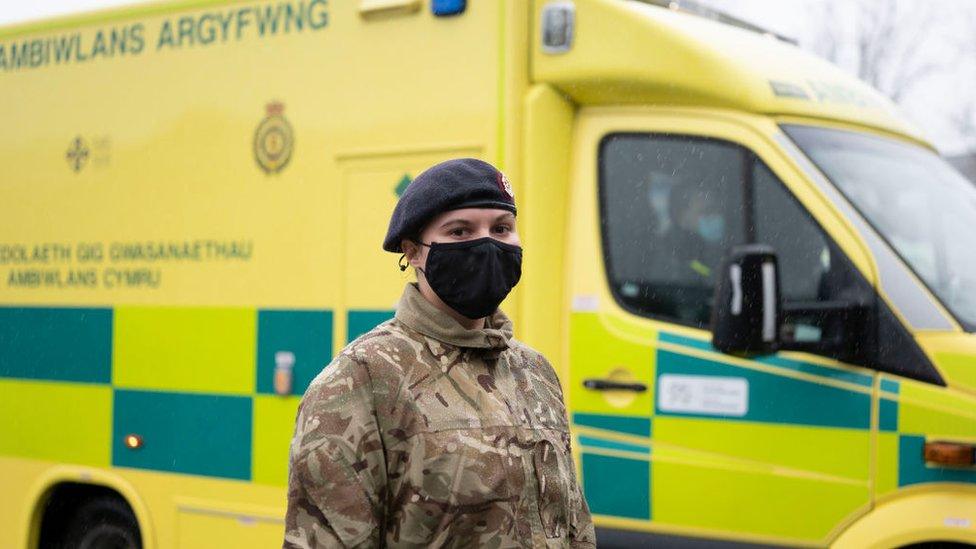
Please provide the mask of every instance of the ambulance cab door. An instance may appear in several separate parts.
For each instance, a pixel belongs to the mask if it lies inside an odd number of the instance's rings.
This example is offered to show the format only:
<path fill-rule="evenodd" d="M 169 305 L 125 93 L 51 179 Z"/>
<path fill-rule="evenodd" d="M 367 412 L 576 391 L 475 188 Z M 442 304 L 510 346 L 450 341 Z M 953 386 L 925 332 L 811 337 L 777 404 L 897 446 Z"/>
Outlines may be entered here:
<path fill-rule="evenodd" d="M 870 459 L 873 371 L 853 362 L 798 351 L 749 360 L 720 353 L 711 346 L 710 322 L 716 273 L 723 256 L 733 246 L 749 243 L 770 244 L 778 254 L 783 298 L 788 303 L 814 304 L 842 298 L 869 304 L 873 298 L 872 282 L 861 274 L 868 261 L 822 198 L 809 188 L 774 145 L 775 124 L 763 118 L 657 109 L 582 109 L 575 129 L 570 234 L 569 400 L 581 481 L 602 542 L 634 542 L 660 535 L 734 539 L 768 543 L 824 543 L 835 529 L 866 510 L 870 502 Z M 820 338 L 817 325 L 809 325 L 805 337 Z"/>

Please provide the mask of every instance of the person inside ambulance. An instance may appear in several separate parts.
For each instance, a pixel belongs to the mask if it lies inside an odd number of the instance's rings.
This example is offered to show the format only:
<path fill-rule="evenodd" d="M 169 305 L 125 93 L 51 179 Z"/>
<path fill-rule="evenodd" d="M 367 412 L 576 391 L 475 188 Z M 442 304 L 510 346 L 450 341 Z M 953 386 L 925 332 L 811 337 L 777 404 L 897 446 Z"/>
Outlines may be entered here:
<path fill-rule="evenodd" d="M 353 341 L 312 381 L 300 404 L 290 455 L 288 502 L 284 547 L 543 547 L 548 546 L 595 547 L 595 536 L 590 514 L 575 474 L 567 417 L 559 381 L 547 358 L 513 337 L 513 323 L 498 307 L 520 279 L 523 252 L 516 228 L 516 208 L 511 185 L 502 173 L 484 161 L 469 158 L 446 161 L 425 171 L 408 185 L 395 207 L 382 248 L 401 255 L 401 270 L 413 267 L 418 282 L 406 284 L 394 317 Z"/>
<path fill-rule="evenodd" d="M 669 223 L 660 241 L 664 257 L 672 262 L 672 272 L 677 273 L 683 278 L 694 281 L 694 285 L 712 287 L 713 283 L 713 274 L 721 259 L 723 251 L 721 247 L 725 232 L 724 219 L 717 200 L 710 199 L 708 190 L 702 185 L 679 181 L 671 187 L 668 200 Z"/>

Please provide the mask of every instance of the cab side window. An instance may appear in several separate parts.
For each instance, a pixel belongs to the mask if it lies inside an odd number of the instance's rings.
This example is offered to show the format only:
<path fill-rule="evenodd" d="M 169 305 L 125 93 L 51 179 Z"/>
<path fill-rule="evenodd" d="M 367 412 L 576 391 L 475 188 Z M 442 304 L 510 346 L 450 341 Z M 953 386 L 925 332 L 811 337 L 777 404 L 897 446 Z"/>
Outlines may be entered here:
<path fill-rule="evenodd" d="M 708 327 L 715 276 L 726 248 L 745 242 L 743 218 L 743 185 L 746 172 L 746 160 L 741 147 L 720 141 L 671 135 L 617 134 L 604 139 L 601 149 L 601 200 L 605 258 L 613 294 L 622 306 L 635 313 L 702 328 Z"/>
<path fill-rule="evenodd" d="M 830 298 L 827 276 L 831 269 L 831 252 L 824 234 L 800 206 L 785 187 L 761 161 L 754 159 L 752 163 L 752 207 L 755 231 L 750 240 L 770 245 L 777 253 L 780 265 L 781 291 L 785 302 L 811 302 Z"/>
<path fill-rule="evenodd" d="M 623 307 L 633 313 L 700 328 L 709 327 L 716 273 L 728 248 L 740 244 L 757 242 L 772 245 L 778 256 L 784 306 L 805 306 L 851 298 L 869 290 L 828 237 L 779 180 L 750 150 L 724 141 L 662 134 L 614 134 L 604 139 L 601 149 L 600 168 L 601 221 L 607 274 L 613 295 Z M 815 344 L 822 335 L 817 318 L 797 318 L 796 336 Z"/>

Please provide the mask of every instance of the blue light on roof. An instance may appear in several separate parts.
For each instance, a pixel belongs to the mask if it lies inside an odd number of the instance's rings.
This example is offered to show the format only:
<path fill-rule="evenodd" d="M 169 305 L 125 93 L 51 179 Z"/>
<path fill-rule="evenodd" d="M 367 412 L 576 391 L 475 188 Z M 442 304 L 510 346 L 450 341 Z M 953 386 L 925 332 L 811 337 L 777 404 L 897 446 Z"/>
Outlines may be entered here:
<path fill-rule="evenodd" d="M 466 9 L 466 0 L 432 0 L 431 8 L 434 15 L 437 16 L 451 16 L 461 14 Z"/>

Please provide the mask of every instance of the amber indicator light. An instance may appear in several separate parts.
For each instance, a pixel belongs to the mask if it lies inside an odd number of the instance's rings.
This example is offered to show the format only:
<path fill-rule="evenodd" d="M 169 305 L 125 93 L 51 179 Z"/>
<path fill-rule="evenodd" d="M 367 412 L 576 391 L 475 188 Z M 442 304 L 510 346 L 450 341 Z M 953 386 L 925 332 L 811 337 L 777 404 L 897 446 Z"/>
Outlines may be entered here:
<path fill-rule="evenodd" d="M 937 441 L 926 442 L 924 448 L 924 458 L 926 462 L 935 464 L 955 466 L 972 466 L 976 461 L 976 447 L 971 444 L 966 444 L 953 442 Z"/>
<path fill-rule="evenodd" d="M 130 449 L 140 449 L 143 445 L 143 441 L 142 437 L 136 434 L 129 434 L 125 436 L 124 442 L 126 447 Z"/>

